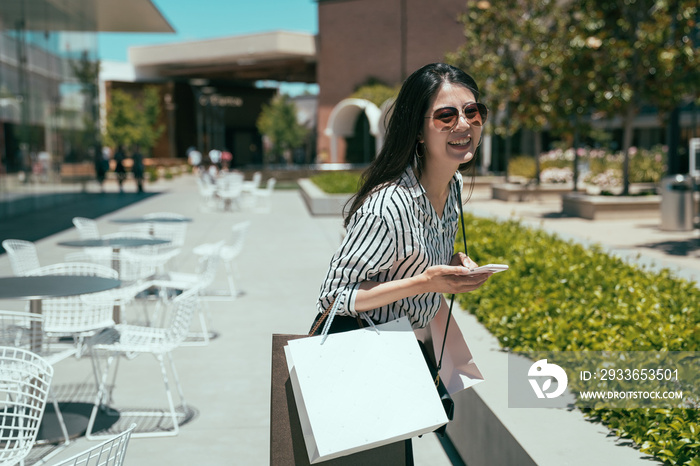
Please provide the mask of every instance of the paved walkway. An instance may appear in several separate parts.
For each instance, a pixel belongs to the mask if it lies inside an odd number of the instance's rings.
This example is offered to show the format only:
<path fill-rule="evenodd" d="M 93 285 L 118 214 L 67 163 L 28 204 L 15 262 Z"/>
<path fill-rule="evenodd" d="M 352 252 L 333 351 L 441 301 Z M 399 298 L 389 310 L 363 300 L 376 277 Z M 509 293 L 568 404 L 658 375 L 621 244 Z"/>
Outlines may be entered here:
<path fill-rule="evenodd" d="M 297 190 L 275 191 L 269 212 L 216 212 L 203 210 L 194 177 L 188 176 L 161 183 L 149 190 L 160 189 L 162 193 L 98 218 L 99 227 L 102 234 L 118 231 L 119 226 L 112 219 L 160 211 L 178 212 L 195 219 L 188 227 L 187 242 L 174 266 L 178 271 L 194 271 L 197 259 L 190 251 L 199 244 L 228 238 L 231 226 L 240 221 L 251 220 L 246 246 L 238 262 L 237 284 L 245 294 L 234 300 L 209 302 L 212 328 L 221 335 L 205 347 L 183 347 L 173 352 L 187 401 L 196 411 L 195 418 L 182 427 L 177 438 L 133 439 L 129 447 L 127 463 L 131 466 L 161 464 L 264 465 L 269 463 L 269 443 L 270 353 L 272 333 L 305 333 L 315 314 L 315 301 L 328 261 L 340 239 L 339 218 L 311 218 Z M 165 399 L 156 359 L 142 356 L 121 362 L 115 392 L 115 405 L 129 407 L 164 406 Z M 69 391 L 75 384 L 88 384 L 91 376 L 89 361 L 66 360 L 57 365 L 54 384 L 70 394 L 73 401 L 86 395 Z M 57 246 L 57 242 L 77 238 L 77 231 L 70 229 L 39 240 L 37 246 L 42 265 L 60 262 L 71 249 Z M 425 436 L 416 442 L 417 464 L 430 465 L 450 464 L 435 437 Z M 80 450 L 91 443 L 82 438 L 53 458 L 49 463 Z M 0 309 L 21 310 L 24 303 L 0 300 Z M 6 254 L 0 257 L 0 275 L 10 275 L 11 271 Z M 224 289 L 226 282 L 222 267 L 214 287 Z"/>
<path fill-rule="evenodd" d="M 174 356 L 187 400 L 197 413 L 182 429 L 177 437 L 152 439 L 132 439 L 126 461 L 131 466 L 159 464 L 266 465 L 269 458 L 269 418 L 270 334 L 275 333 L 305 333 L 315 313 L 314 304 L 329 259 L 341 240 L 340 217 L 311 217 L 296 190 L 275 191 L 268 212 L 215 212 L 203 209 L 193 176 L 184 176 L 175 180 L 159 182 L 149 190 L 162 192 L 99 218 L 98 223 L 102 234 L 117 231 L 119 226 L 112 219 L 160 211 L 177 212 L 194 218 L 188 228 L 187 243 L 173 267 L 180 271 L 194 271 L 197 258 L 190 252 L 195 245 L 227 238 L 232 225 L 243 220 L 251 220 L 246 246 L 238 261 L 237 285 L 245 293 L 235 300 L 209 302 L 209 311 L 212 327 L 220 336 L 204 347 L 183 347 L 176 350 Z M 626 221 L 606 222 L 556 218 L 557 205 L 534 203 L 520 204 L 489 200 L 487 195 L 477 192 L 466 210 L 501 217 L 515 215 L 528 222 L 569 235 L 577 234 L 587 241 L 605 241 L 617 250 L 639 252 L 657 261 L 671 264 L 683 273 L 700 277 L 698 233 L 660 233 L 649 220 L 641 222 Z M 157 364 L 153 358 L 144 356 L 122 361 L 115 391 L 115 405 L 120 406 L 162 406 L 165 401 Z M 65 361 L 56 366 L 55 385 L 67 389 L 77 384 L 87 384 L 91 377 L 89 361 Z M 59 262 L 72 250 L 56 245 L 60 241 L 78 238 L 76 230 L 70 229 L 36 241 L 42 265 Z M 452 465 L 433 434 L 414 441 L 417 465 Z M 50 463 L 94 444 L 81 438 L 53 458 Z M 684 255 L 673 254 L 677 247 L 653 247 L 665 243 L 681 243 L 689 245 Z M 586 445 L 566 445 L 571 457 L 585 455 Z M 23 302 L 0 301 L 0 309 L 23 310 Z M 0 258 L 0 275 L 11 275 L 8 258 L 4 254 Z M 216 288 L 226 288 L 226 282 L 222 267 L 215 283 Z M 460 321 L 460 326 L 469 325 L 479 326 L 472 321 Z M 597 428 L 600 439 L 605 439 L 604 429 Z M 478 348 L 472 348 L 477 358 Z"/>

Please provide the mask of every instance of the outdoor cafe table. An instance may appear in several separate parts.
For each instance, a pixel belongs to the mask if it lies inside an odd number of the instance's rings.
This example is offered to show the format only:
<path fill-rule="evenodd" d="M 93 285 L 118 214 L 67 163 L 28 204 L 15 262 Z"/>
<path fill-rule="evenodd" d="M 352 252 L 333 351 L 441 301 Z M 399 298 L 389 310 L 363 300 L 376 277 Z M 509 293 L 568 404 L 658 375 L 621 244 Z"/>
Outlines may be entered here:
<path fill-rule="evenodd" d="M 0 277 L 0 299 L 13 299 L 30 300 L 30 312 L 37 314 L 42 314 L 42 299 L 67 297 L 110 290 L 119 286 L 121 280 L 94 276 L 60 275 L 44 275 L 40 276 L 22 276 Z M 37 439 L 46 443 L 57 443 L 62 439 L 62 433 L 54 427 L 59 425 L 56 417 L 57 413 L 46 409 Z M 70 439 L 84 432 L 87 424 L 85 416 L 81 414 L 60 410 Z M 42 330 L 39 323 L 32 323 L 30 347 L 33 352 L 41 354 L 42 342 Z"/>
<path fill-rule="evenodd" d="M 119 253 L 122 248 L 135 248 L 149 246 L 155 246 L 167 244 L 171 242 L 170 240 L 155 238 L 114 237 L 116 238 L 106 238 L 90 239 L 72 240 L 59 242 L 58 245 L 70 247 L 87 248 L 103 248 L 108 247 L 112 248 L 112 268 L 119 272 Z M 115 306 L 113 317 L 115 323 L 119 322 L 120 311 L 119 306 Z"/>
<path fill-rule="evenodd" d="M 56 298 L 73 296 L 109 290 L 120 286 L 121 280 L 94 276 L 46 275 L 40 276 L 22 276 L 0 277 L 0 299 L 13 299 L 30 300 L 30 312 L 37 314 L 42 314 L 42 299 Z M 39 340 L 34 339 L 31 343 L 31 350 L 38 353 L 41 348 L 41 337 L 42 333 L 40 328 L 32 328 L 32 335 L 39 335 Z"/>

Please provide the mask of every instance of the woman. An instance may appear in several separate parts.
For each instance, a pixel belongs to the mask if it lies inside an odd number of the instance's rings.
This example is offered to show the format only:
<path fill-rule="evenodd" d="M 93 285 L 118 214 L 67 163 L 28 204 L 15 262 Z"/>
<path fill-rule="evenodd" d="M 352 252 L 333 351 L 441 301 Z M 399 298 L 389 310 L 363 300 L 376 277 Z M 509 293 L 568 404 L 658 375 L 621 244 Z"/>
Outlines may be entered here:
<path fill-rule="evenodd" d="M 470 273 L 477 265 L 464 253 L 453 254 L 461 200 L 462 177 L 459 171 L 474 165 L 476 152 L 488 112 L 483 104 L 478 103 L 478 88 L 473 78 L 461 70 L 446 64 L 438 63 L 424 66 L 407 78 L 398 95 L 388 125 L 383 148 L 363 175 L 363 184 L 353 199 L 345 221 L 347 235 L 332 259 L 318 301 L 319 316 L 337 299 L 337 313 L 330 331 L 335 332 L 354 329 L 363 325 L 360 316 L 379 324 L 406 315 L 414 328 L 424 328 L 440 310 L 448 308 L 443 293 L 463 293 L 478 289 L 492 273 Z"/>

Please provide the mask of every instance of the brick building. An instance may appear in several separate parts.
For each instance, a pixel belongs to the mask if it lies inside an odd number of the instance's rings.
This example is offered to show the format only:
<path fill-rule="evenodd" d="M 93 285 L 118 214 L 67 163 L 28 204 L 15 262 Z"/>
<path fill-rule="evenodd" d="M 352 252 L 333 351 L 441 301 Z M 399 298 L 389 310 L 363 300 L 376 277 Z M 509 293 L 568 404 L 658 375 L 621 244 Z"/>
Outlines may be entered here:
<path fill-rule="evenodd" d="M 459 14 L 464 12 L 464 1 L 458 0 L 318 0 L 317 81 L 319 85 L 317 153 L 323 161 L 346 162 L 346 137 L 363 137 L 354 130 L 364 131 L 357 121 L 372 116 L 372 111 L 351 102 L 345 107 L 340 119 L 332 119 L 330 127 L 329 120 L 335 107 L 371 78 L 392 86 L 400 83 L 414 70 L 428 63 L 443 61 L 447 52 L 454 51 L 464 43 L 463 27 L 457 20 Z M 381 137 L 379 128 L 372 122 L 364 128 L 365 137 Z M 376 142 L 368 147 L 376 146 Z"/>

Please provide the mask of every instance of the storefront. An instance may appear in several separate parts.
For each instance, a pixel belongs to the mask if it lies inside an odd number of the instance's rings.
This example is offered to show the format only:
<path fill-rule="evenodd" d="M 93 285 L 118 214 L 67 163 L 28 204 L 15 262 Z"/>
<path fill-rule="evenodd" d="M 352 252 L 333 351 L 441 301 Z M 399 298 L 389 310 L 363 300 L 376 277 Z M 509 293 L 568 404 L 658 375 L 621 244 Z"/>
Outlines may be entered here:
<path fill-rule="evenodd" d="M 38 177 L 46 176 L 61 163 L 91 160 L 99 146 L 99 125 L 97 31 L 144 32 L 175 32 L 149 0 L 126 0 L 118 2 L 103 2 L 79 0 L 52 1 L 48 0 L 0 1 L 0 172 L 18 172 L 25 176 L 32 174 Z"/>

